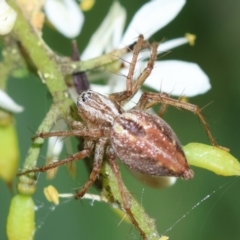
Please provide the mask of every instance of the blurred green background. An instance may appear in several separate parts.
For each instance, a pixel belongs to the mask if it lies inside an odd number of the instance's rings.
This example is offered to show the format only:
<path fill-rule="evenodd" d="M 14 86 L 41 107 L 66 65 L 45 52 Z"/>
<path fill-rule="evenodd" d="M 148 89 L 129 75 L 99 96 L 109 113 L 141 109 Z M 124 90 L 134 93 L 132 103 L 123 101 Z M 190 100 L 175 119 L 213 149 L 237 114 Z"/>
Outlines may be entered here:
<path fill-rule="evenodd" d="M 213 133 L 220 145 L 228 147 L 236 158 L 240 159 L 240 129 L 239 125 L 240 115 L 240 81 L 239 77 L 240 69 L 239 65 L 240 55 L 240 1 L 228 0 L 212 1 L 204 0 L 200 1 L 188 1 L 178 16 L 168 25 L 152 37 L 153 40 L 172 39 L 182 36 L 187 32 L 197 34 L 197 39 L 195 47 L 185 45 L 175 49 L 163 59 L 178 59 L 198 63 L 211 80 L 212 89 L 204 95 L 189 99 L 191 102 L 201 107 L 213 102 L 203 110 Z M 240 239 L 240 193 L 239 189 L 240 181 L 237 177 L 225 178 L 204 170 L 194 168 L 195 176 L 193 180 L 188 181 L 178 180 L 174 186 L 161 190 L 152 189 L 144 186 L 132 177 L 125 168 L 121 166 L 124 181 L 132 193 L 142 204 L 145 208 L 147 213 L 156 220 L 159 232 L 170 237 L 171 240 L 213 239 L 224 240 L 228 239 L 235 240 Z M 46 180 L 45 174 L 40 174 L 37 191 L 33 198 L 38 208 L 36 215 L 36 240 L 45 239 L 112 239 L 116 240 L 129 239 L 141 239 L 133 226 L 123 223 L 107 204 L 85 200 L 77 201 L 73 200 L 63 201 L 53 209 L 51 204 L 46 201 L 43 195 L 43 187 L 49 184 L 56 186 L 60 192 L 74 192 L 75 188 L 82 186 L 88 177 L 84 164 L 79 161 L 77 178 L 73 179 L 68 175 L 65 167 L 60 168 L 56 178 L 50 182 Z M 27 79 L 10 79 L 8 86 L 8 92 L 19 103 L 25 107 L 25 111 L 16 116 L 21 154 L 21 166 L 31 142 L 31 137 L 45 115 L 51 102 L 50 96 L 41 81 L 31 74 Z M 165 118 L 173 128 L 184 145 L 190 142 L 200 142 L 209 144 L 205 131 L 195 115 L 187 112 L 169 108 Z M 84 49 L 91 35 L 99 25 L 107 12 L 112 1 L 97 1 L 93 9 L 85 14 L 86 20 L 81 34 L 77 39 L 80 50 Z M 56 32 L 45 27 L 43 37 L 55 51 L 64 55 L 69 55 L 71 51 L 70 41 Z M 5 230 L 5 223 L 12 194 L 3 182 L 0 182 L 1 202 L 0 227 L 0 239 L 6 239 Z M 127 10 L 129 22 L 136 11 L 145 1 L 136 0 L 132 1 L 122 0 L 121 3 Z M 46 154 L 46 145 L 37 164 L 42 165 Z M 210 194 L 211 195 L 206 201 L 200 202 Z M 197 203 L 201 203 L 197 207 L 191 210 Z M 185 217 L 175 225 L 175 223 L 184 216 Z M 90 192 L 95 193 L 93 187 Z M 73 140 L 74 150 L 76 148 Z M 67 155 L 63 153 L 62 157 Z"/>

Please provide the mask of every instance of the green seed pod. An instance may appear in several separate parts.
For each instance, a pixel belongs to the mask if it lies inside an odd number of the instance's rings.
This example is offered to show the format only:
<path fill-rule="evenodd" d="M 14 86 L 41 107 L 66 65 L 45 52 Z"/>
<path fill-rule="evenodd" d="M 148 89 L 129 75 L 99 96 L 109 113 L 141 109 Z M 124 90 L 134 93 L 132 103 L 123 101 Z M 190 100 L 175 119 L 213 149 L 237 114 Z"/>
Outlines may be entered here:
<path fill-rule="evenodd" d="M 219 175 L 228 176 L 240 175 L 240 165 L 239 161 L 235 158 L 228 152 L 224 150 L 217 147 L 207 145 L 199 143 L 190 143 L 183 147 L 183 149 L 185 154 L 187 158 L 189 164 L 195 166 L 207 169 Z"/>
<path fill-rule="evenodd" d="M 29 240 L 33 239 L 35 228 L 34 216 L 35 214 L 34 203 L 31 196 L 23 195 L 19 194 L 15 196 L 14 196 L 11 202 L 10 209 L 7 221 L 7 232 L 8 240 Z"/>
<path fill-rule="evenodd" d="M 16 131 L 14 121 L 11 116 L 5 120 L 7 121 L 5 122 L 1 121 L 0 124 L 0 178 L 1 178 L 10 186 L 13 180 L 16 175 L 17 167 L 18 169 L 19 153 L 18 144 Z"/>

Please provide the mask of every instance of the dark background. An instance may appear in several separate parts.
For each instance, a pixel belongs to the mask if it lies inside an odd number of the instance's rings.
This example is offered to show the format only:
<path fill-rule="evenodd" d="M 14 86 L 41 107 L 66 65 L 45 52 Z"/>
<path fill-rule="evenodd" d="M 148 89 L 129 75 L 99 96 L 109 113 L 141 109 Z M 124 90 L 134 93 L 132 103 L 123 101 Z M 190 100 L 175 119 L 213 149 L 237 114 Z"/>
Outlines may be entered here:
<path fill-rule="evenodd" d="M 208 93 L 190 99 L 191 102 L 202 107 L 213 101 L 204 111 L 212 131 L 220 144 L 230 148 L 233 155 L 239 159 L 240 126 L 239 128 L 240 110 L 239 104 L 240 98 L 239 64 L 240 52 L 239 48 L 240 30 L 240 2 L 235 0 L 225 1 L 204 1 L 188 1 L 178 16 L 167 26 L 152 37 L 153 40 L 170 39 L 182 36 L 188 31 L 197 35 L 196 47 L 186 45 L 175 49 L 163 59 L 176 59 L 194 62 L 198 63 L 211 79 L 212 88 Z M 228 239 L 235 240 L 239 239 L 240 206 L 239 179 L 235 177 L 229 178 L 222 177 L 201 169 L 194 168 L 195 176 L 193 180 L 188 181 L 178 180 L 175 186 L 161 190 L 152 189 L 144 186 L 136 180 L 122 167 L 123 180 L 134 196 L 141 202 L 150 216 L 156 219 L 159 232 L 169 236 L 171 240 L 176 239 L 182 240 L 213 239 L 223 240 Z M 84 165 L 80 162 L 78 166 L 78 174 L 76 179 L 71 179 L 64 167 L 60 168 L 56 179 L 50 182 L 45 181 L 45 174 L 40 174 L 37 193 L 33 197 L 39 209 L 36 213 L 36 223 L 37 231 L 34 239 L 115 239 L 140 239 L 134 228 L 123 222 L 119 224 L 121 220 L 111 209 L 107 204 L 95 202 L 92 206 L 89 200 L 77 201 L 73 200 L 63 201 L 53 210 L 42 194 L 42 188 L 51 183 L 57 187 L 60 192 L 73 192 L 76 187 L 82 186 L 88 175 Z M 26 155 L 31 142 L 32 131 L 35 131 L 48 110 L 51 100 L 44 85 L 35 76 L 31 75 L 25 79 L 10 79 L 7 92 L 19 103 L 25 107 L 25 111 L 16 116 L 21 154 L 21 165 Z M 200 142 L 209 144 L 204 130 L 197 118 L 193 114 L 169 108 L 165 118 L 171 125 L 184 145 L 190 142 Z M 109 8 L 111 1 L 97 1 L 92 11 L 85 13 L 86 20 L 81 34 L 78 38 L 79 48 L 83 50 L 92 34 L 99 25 Z M 71 50 L 69 40 L 46 27 L 44 31 L 44 38 L 54 50 L 65 55 L 69 55 Z M 5 223 L 10 200 L 13 196 L 2 181 L 0 183 L 1 199 L 0 232 L 5 232 Z M 130 1 L 122 0 L 121 4 L 127 9 L 129 23 L 133 14 L 145 1 Z M 44 148 L 42 152 L 42 157 L 39 161 L 39 165 L 43 164 L 46 153 Z M 170 228 L 183 216 L 186 216 L 168 232 L 165 231 Z M 206 201 L 200 202 L 210 194 L 211 196 Z M 0 239 L 6 239 L 5 235 L 1 234 Z M 202 203 L 192 210 L 197 203 Z M 96 191 L 91 189 L 92 194 Z"/>

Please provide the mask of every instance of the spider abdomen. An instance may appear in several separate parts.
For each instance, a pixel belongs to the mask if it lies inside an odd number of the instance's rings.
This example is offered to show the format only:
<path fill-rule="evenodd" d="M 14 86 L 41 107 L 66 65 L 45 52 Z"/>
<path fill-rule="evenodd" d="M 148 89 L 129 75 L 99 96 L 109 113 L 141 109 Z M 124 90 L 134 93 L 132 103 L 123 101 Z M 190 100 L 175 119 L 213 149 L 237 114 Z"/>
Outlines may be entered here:
<path fill-rule="evenodd" d="M 116 118 L 111 131 L 111 144 L 114 151 L 121 161 L 126 164 L 129 168 L 142 173 L 158 176 L 174 176 L 181 177 L 185 179 L 193 178 L 193 172 L 189 167 L 180 143 L 176 135 L 167 123 L 156 115 L 151 114 L 141 111 L 135 110 L 131 110 L 120 115 Z"/>

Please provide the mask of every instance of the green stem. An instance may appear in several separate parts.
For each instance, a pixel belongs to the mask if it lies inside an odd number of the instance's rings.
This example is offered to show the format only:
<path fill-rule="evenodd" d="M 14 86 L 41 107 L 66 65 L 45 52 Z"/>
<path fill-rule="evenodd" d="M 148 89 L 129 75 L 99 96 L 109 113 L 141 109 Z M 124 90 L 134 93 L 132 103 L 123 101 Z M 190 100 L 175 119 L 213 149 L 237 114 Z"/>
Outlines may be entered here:
<path fill-rule="evenodd" d="M 53 98 L 54 102 L 62 101 L 66 99 L 67 95 L 66 96 L 67 88 L 64 79 L 64 77 L 61 72 L 57 64 L 54 59 L 52 51 L 48 47 L 40 36 L 40 35 L 30 24 L 24 16 L 20 9 L 17 5 L 16 1 L 10 0 L 7 2 L 14 8 L 17 13 L 17 19 L 13 29 L 12 34 L 20 41 L 22 46 L 27 52 L 29 57 L 32 61 L 38 70 L 39 75 L 41 76 L 50 92 Z"/>
<path fill-rule="evenodd" d="M 12 36 L 20 42 L 25 51 L 27 51 L 28 56 L 36 67 L 40 76 L 42 80 L 46 85 L 53 98 L 54 104 L 50 109 L 47 115 L 39 127 L 37 132 L 46 132 L 50 131 L 51 127 L 62 114 L 68 112 L 73 101 L 68 98 L 67 89 L 64 78 L 57 64 L 54 59 L 51 51 L 44 42 L 38 33 L 29 23 L 14 0 L 10 0 L 9 3 L 17 12 L 17 19 L 14 28 L 12 32 Z M 43 139 L 36 138 L 33 142 L 28 152 L 28 155 L 24 163 L 24 169 L 34 168 L 36 165 L 40 150 L 43 143 Z M 20 177 L 19 180 L 18 191 L 24 194 L 32 194 L 35 189 L 35 183 L 34 176 L 28 176 Z"/>
<path fill-rule="evenodd" d="M 113 62 L 118 60 L 129 51 L 127 47 L 124 48 L 115 50 L 110 53 L 105 54 L 99 57 L 94 58 L 89 60 L 83 61 L 77 61 L 73 62 L 69 60 L 69 62 L 60 63 L 61 70 L 64 75 L 68 75 L 73 74 L 79 72 L 83 72 L 99 68 L 100 67 L 102 67 L 106 65 L 112 64 Z M 119 66 L 115 67 L 119 70 Z"/>
<path fill-rule="evenodd" d="M 4 38 L 3 36 L 4 43 L 4 47 L 2 51 L 3 59 L 1 63 L 0 64 L 0 89 L 5 90 L 6 86 L 6 83 L 9 77 L 13 72 L 14 70 L 25 67 L 24 64 L 22 56 L 21 56 L 17 45 L 15 39 L 14 39 L 9 36 L 5 36 Z"/>
<path fill-rule="evenodd" d="M 156 227 L 155 220 L 149 217 L 145 212 L 145 211 L 141 205 L 136 201 L 128 191 L 125 187 L 124 190 L 127 194 L 130 205 L 130 208 L 133 215 L 137 222 L 139 228 L 143 231 L 145 235 L 145 239 L 150 240 L 159 240 L 160 238 Z M 102 168 L 101 173 L 103 184 L 104 189 L 103 193 L 104 197 L 108 199 L 109 202 L 115 202 L 120 203 L 120 206 L 123 206 L 123 204 L 121 192 L 119 188 L 118 182 L 115 175 L 112 171 L 111 167 L 107 161 L 105 161 Z"/>
<path fill-rule="evenodd" d="M 46 116 L 40 125 L 37 132 L 49 132 L 54 122 L 56 122 L 59 118 L 63 117 L 63 109 L 70 109 L 72 103 L 73 102 L 69 100 L 65 100 L 62 104 L 53 104 L 50 109 Z M 34 139 L 30 148 L 28 152 L 27 158 L 25 160 L 23 168 L 23 171 L 26 170 L 32 169 L 36 167 L 37 160 L 39 156 L 40 150 L 44 141 L 45 140 L 41 138 L 37 138 L 35 139 Z M 19 177 L 18 189 L 19 193 L 29 195 L 34 193 L 35 191 L 35 185 L 36 183 L 34 174 L 30 174 L 26 176 L 24 175 Z"/>

